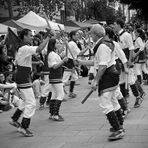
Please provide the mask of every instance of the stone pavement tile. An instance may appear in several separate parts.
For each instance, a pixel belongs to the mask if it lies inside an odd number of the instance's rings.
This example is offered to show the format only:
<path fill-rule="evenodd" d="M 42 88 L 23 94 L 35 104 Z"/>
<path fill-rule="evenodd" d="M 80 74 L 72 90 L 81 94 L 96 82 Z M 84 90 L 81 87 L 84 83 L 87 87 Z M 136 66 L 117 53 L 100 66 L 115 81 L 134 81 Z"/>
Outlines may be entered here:
<path fill-rule="evenodd" d="M 141 129 L 137 129 L 135 130 L 126 130 L 126 135 L 131 136 L 137 135 L 138 136 L 148 136 L 148 130 Z"/>
<path fill-rule="evenodd" d="M 109 143 L 108 138 L 108 136 L 112 133 L 109 133 L 105 135 L 100 136 L 102 135 L 96 136 L 92 136 L 90 140 L 89 141 L 89 142 L 96 143 Z M 128 136 L 125 134 L 124 138 L 117 141 L 120 143 L 128 143 L 130 139 L 130 136 Z"/>
<path fill-rule="evenodd" d="M 56 143 L 59 142 L 57 143 L 62 142 L 88 142 L 91 137 L 91 135 L 86 135 L 84 136 L 57 136 L 53 138 L 50 142 Z"/>
<path fill-rule="evenodd" d="M 144 124 L 139 124 L 138 127 L 138 129 L 148 130 L 148 122 Z"/>
<path fill-rule="evenodd" d="M 97 125 L 96 124 L 92 126 L 91 124 L 87 124 L 83 125 L 82 124 L 80 125 L 72 125 L 67 128 L 67 130 L 98 130 L 103 126 L 101 124 Z"/>
<path fill-rule="evenodd" d="M 51 131 L 49 130 L 48 130 L 44 131 L 46 130 L 38 132 L 37 130 L 36 134 L 37 136 L 44 137 L 50 137 L 51 136 L 53 137 L 62 136 L 60 137 L 64 136 L 62 137 L 69 136 L 74 136 L 78 135 L 79 131 L 64 131 L 66 130 L 60 131 L 56 131 L 55 129 Z"/>
<path fill-rule="evenodd" d="M 137 143 L 148 143 L 148 135 L 142 136 L 144 135 L 137 135 L 139 136 L 135 135 L 133 136 L 131 136 L 129 142 L 134 143 L 134 142 Z"/>
<path fill-rule="evenodd" d="M 138 128 L 138 124 L 135 125 L 131 124 L 126 124 L 126 123 L 125 121 L 124 126 L 125 130 L 130 130 L 131 129 L 136 130 Z"/>
<path fill-rule="evenodd" d="M 81 130 L 83 131 L 79 131 L 79 134 L 78 132 L 77 136 L 81 136 L 88 135 L 99 137 L 100 136 L 105 136 L 110 133 L 109 132 L 108 130 Z"/>
<path fill-rule="evenodd" d="M 98 143 L 92 143 L 82 142 L 84 143 L 80 142 L 79 143 L 77 142 L 73 142 L 75 143 L 70 142 L 66 142 L 61 148 L 104 148 L 104 144 Z"/>
<path fill-rule="evenodd" d="M 106 143 L 104 147 L 102 148 L 148 148 L 148 143 L 117 143 L 121 140 L 117 141 Z"/>
<path fill-rule="evenodd" d="M 65 121 L 60 124 L 63 125 L 61 124 L 66 125 L 76 125 L 74 126 L 79 125 L 89 125 L 96 126 L 100 127 L 100 125 L 104 124 L 105 121 L 101 118 L 93 117 L 94 116 L 88 117 L 67 117 L 67 119 L 64 115 Z"/>
<path fill-rule="evenodd" d="M 5 136 L 5 138 L 1 138 L 0 143 L 1 143 L 0 147 L 3 148 L 47 148 L 49 145 L 49 141 L 54 137 L 35 137 L 37 136 L 31 137 L 24 137 L 18 133 L 17 132 L 17 136 L 13 134 L 13 137 L 6 138 Z M 61 143 L 60 142 L 60 146 L 55 144 L 55 147 L 52 148 L 59 148 L 61 147 Z"/>

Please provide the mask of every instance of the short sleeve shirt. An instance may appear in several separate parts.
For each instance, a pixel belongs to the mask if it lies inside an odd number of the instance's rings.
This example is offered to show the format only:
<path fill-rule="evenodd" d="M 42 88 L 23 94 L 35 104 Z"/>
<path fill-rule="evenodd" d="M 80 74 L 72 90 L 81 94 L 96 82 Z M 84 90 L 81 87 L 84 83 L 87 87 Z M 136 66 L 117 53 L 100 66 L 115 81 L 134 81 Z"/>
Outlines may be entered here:
<path fill-rule="evenodd" d="M 115 57 L 119 58 L 122 62 L 122 63 L 126 63 L 127 61 L 127 59 L 123 51 L 120 46 L 117 42 L 113 41 L 113 42 L 115 46 Z"/>
<path fill-rule="evenodd" d="M 114 64 L 116 63 L 115 60 L 115 51 L 112 51 L 107 45 L 103 44 L 102 44 L 99 46 L 94 58 L 94 65 L 95 69 L 98 69 L 99 67 L 99 65 L 107 65 L 105 66 L 109 67 Z"/>
<path fill-rule="evenodd" d="M 67 44 L 69 44 L 69 47 L 72 53 L 72 55 L 71 54 L 68 50 L 68 58 L 73 59 L 73 57 L 71 56 L 73 55 L 75 59 L 76 59 L 80 52 L 80 50 L 77 45 L 74 41 L 71 41 Z"/>
<path fill-rule="evenodd" d="M 126 32 L 124 32 L 120 37 L 119 35 L 120 41 L 119 43 L 122 49 L 129 48 L 129 50 L 134 50 L 135 49 L 133 43 L 132 37 L 130 33 Z M 124 29 L 120 30 L 119 34 L 123 31 L 123 30 Z"/>
<path fill-rule="evenodd" d="M 143 51 L 144 49 L 144 45 L 145 47 L 144 43 L 140 37 L 138 37 L 135 42 L 135 49 L 139 48 L 140 51 Z"/>
<path fill-rule="evenodd" d="M 60 63 L 62 61 L 59 55 L 56 53 L 52 51 L 52 52 L 49 53 L 48 58 L 48 67 L 50 68 L 54 66 L 56 64 Z"/>
<path fill-rule="evenodd" d="M 20 47 L 17 54 L 16 55 L 15 60 L 17 65 L 21 66 L 28 67 L 32 68 L 32 54 L 33 56 L 36 52 L 36 50 L 38 46 L 30 46 L 26 45 L 21 47 Z"/>

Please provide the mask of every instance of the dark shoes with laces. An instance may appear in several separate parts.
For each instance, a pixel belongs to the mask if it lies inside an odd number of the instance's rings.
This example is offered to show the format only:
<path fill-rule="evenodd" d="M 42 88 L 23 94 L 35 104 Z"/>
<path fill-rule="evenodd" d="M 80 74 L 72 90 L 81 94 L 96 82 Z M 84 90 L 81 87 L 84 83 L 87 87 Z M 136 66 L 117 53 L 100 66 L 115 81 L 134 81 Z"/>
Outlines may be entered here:
<path fill-rule="evenodd" d="M 17 128 L 19 128 L 21 125 L 18 121 L 14 121 L 12 120 L 8 123 L 11 125 Z"/>
<path fill-rule="evenodd" d="M 60 115 L 53 115 L 51 118 L 51 116 L 48 118 L 54 121 L 58 121 L 59 122 L 64 121 L 64 118 Z"/>
<path fill-rule="evenodd" d="M 125 134 L 125 131 L 123 129 L 119 129 L 121 130 L 115 131 L 108 137 L 108 139 L 109 141 L 118 140 L 123 138 Z"/>
<path fill-rule="evenodd" d="M 74 93 L 69 93 L 68 97 L 71 98 L 76 98 L 78 96 Z"/>
<path fill-rule="evenodd" d="M 31 132 L 29 128 L 25 129 L 21 127 L 19 127 L 18 130 L 19 133 L 23 134 L 23 136 L 28 137 L 33 137 L 33 133 Z"/>
<path fill-rule="evenodd" d="M 135 108 L 141 107 L 140 106 L 143 101 L 144 100 L 140 97 L 137 97 L 134 105 L 134 109 Z"/>

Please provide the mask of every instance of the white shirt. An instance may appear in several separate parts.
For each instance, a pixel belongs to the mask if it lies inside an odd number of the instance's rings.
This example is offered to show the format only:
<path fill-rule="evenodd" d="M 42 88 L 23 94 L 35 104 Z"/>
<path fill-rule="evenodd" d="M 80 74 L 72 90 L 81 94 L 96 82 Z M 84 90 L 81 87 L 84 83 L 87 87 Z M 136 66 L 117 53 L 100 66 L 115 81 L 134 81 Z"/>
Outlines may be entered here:
<path fill-rule="evenodd" d="M 123 64 L 127 62 L 127 59 L 120 45 L 118 45 L 120 44 L 114 41 L 113 42 L 115 46 L 114 48 L 115 52 L 115 59 L 116 57 L 119 58 L 122 62 Z"/>
<path fill-rule="evenodd" d="M 148 49 L 148 39 L 145 44 L 146 49 Z"/>
<path fill-rule="evenodd" d="M 122 49 L 129 48 L 129 50 L 134 50 L 135 49 L 133 43 L 132 37 L 130 33 L 126 32 L 124 32 L 120 37 L 119 35 L 120 40 L 120 42 L 119 43 Z M 122 28 L 119 32 L 119 34 L 124 30 Z"/>
<path fill-rule="evenodd" d="M 140 51 L 143 51 L 144 49 L 145 44 L 139 36 L 135 41 L 135 49 L 139 48 Z"/>
<path fill-rule="evenodd" d="M 28 67 L 32 68 L 32 54 L 33 56 L 36 52 L 36 50 L 38 46 L 30 46 L 26 45 L 21 47 L 20 47 L 17 54 L 16 53 L 15 61 L 17 65 L 21 66 Z"/>
<path fill-rule="evenodd" d="M 48 58 L 48 67 L 50 68 L 54 66 L 56 64 L 60 63 L 62 61 L 59 55 L 56 53 L 52 51 L 52 52 L 49 53 Z"/>
<path fill-rule="evenodd" d="M 74 59 L 76 59 L 80 52 L 80 50 L 77 45 L 74 41 L 71 41 L 67 44 L 69 44 L 69 47 L 72 53 L 72 55 L 71 54 L 68 49 L 68 56 L 67 54 L 68 58 L 73 59 L 74 56 Z M 71 56 L 73 55 L 73 57 Z"/>
<path fill-rule="evenodd" d="M 106 65 L 107 67 L 107 68 L 116 63 L 115 60 L 115 50 L 113 51 L 106 45 L 104 44 L 102 44 L 99 46 L 94 58 L 94 65 L 95 69 L 98 69 L 99 67 L 99 65 Z"/>

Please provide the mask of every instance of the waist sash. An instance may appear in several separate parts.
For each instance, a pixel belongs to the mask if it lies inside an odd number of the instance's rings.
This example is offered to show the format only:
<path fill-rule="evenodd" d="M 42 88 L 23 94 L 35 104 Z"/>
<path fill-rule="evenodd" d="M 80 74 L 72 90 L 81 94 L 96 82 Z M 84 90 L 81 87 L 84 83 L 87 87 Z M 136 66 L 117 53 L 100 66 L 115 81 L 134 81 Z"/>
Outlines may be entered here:
<path fill-rule="evenodd" d="M 114 90 L 117 88 L 119 81 L 119 73 L 116 68 L 115 65 L 113 65 L 111 66 L 105 70 L 104 74 L 103 75 L 98 84 L 99 88 L 98 86 L 98 91 L 99 97 L 102 93 Z"/>
<path fill-rule="evenodd" d="M 61 65 L 60 67 L 56 69 L 50 68 L 49 78 L 49 82 L 53 84 L 56 83 L 61 83 L 62 82 L 63 70 Z"/>
<path fill-rule="evenodd" d="M 16 80 L 16 81 L 18 88 L 27 88 L 32 87 L 31 72 L 31 68 L 30 67 L 26 67 L 17 65 Z"/>

